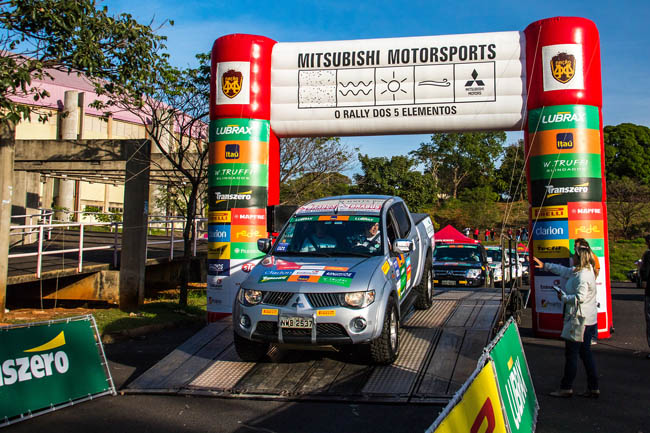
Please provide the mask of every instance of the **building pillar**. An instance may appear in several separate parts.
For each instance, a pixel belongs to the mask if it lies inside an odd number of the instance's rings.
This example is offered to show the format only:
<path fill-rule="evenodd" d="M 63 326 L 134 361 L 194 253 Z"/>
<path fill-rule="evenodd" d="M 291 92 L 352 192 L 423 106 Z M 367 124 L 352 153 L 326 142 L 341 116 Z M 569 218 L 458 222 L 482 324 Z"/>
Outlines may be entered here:
<path fill-rule="evenodd" d="M 43 184 L 42 207 L 45 209 L 52 209 L 53 202 L 54 196 L 53 198 L 54 188 L 54 179 L 48 176 Z"/>
<path fill-rule="evenodd" d="M 64 101 L 64 109 L 61 122 L 61 140 L 78 140 L 79 114 L 79 91 L 69 90 L 65 92 Z M 55 200 L 55 206 L 60 210 L 65 209 L 72 211 L 75 206 L 75 182 L 70 180 L 60 179 L 59 186 L 59 193 Z M 68 221 L 70 214 L 60 211 L 56 213 L 56 220 Z"/>
<path fill-rule="evenodd" d="M 151 141 L 147 141 L 144 145 L 131 145 L 127 150 L 127 157 L 124 190 L 124 203 L 122 245 L 120 262 L 119 308 L 124 311 L 132 311 L 137 310 L 144 300 L 146 252 L 149 187 Z"/>
<path fill-rule="evenodd" d="M 10 231 L 11 219 L 13 188 L 13 174 L 15 143 L 15 125 L 11 124 L 5 124 L 0 122 L 0 319 L 4 318 L 6 298 L 6 287 L 8 268 L 9 235 Z"/>

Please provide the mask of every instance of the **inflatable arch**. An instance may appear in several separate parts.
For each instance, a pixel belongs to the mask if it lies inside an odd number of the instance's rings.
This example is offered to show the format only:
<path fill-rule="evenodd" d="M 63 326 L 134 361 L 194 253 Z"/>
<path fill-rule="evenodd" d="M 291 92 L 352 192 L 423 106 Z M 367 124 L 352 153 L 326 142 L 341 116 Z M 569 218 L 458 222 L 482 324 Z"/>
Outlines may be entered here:
<path fill-rule="evenodd" d="M 256 240 L 267 235 L 267 206 L 279 205 L 279 137 L 402 134 L 480 130 L 525 130 L 530 218 L 531 250 L 538 258 L 567 265 L 575 238 L 587 238 L 602 265 L 598 280 L 598 336 L 609 337 L 612 323 L 605 193 L 600 53 L 598 32 L 594 23 L 584 18 L 560 17 L 540 20 L 519 31 L 492 33 L 305 43 L 279 43 L 262 36 L 235 34 L 216 39 L 212 51 L 212 74 L 210 110 L 208 310 L 211 321 L 230 312 L 238 286 L 259 259 Z M 531 279 L 535 334 L 545 336 L 558 336 L 562 323 L 562 310 L 551 286 L 560 282 L 558 277 L 537 271 Z"/>

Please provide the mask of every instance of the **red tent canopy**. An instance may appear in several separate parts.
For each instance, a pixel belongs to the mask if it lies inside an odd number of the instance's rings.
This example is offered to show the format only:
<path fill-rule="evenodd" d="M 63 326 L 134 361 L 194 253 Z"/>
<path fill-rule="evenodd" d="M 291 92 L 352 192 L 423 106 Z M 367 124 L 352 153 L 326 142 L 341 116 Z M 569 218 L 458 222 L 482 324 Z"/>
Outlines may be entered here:
<path fill-rule="evenodd" d="M 435 242 L 451 242 L 474 243 L 479 243 L 479 241 L 469 238 L 465 236 L 451 225 L 448 225 L 435 233 Z"/>

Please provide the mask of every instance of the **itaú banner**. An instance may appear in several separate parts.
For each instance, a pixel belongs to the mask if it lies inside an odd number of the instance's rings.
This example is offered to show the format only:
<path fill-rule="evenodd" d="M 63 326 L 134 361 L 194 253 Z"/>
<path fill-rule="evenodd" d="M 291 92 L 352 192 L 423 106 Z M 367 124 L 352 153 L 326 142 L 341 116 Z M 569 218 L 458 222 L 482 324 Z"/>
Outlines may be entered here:
<path fill-rule="evenodd" d="M 435 131 L 488 130 L 522 130 L 525 102 L 525 54 L 523 32 L 500 32 L 494 33 L 303 43 L 278 43 L 273 47 L 271 77 L 271 127 L 278 136 L 313 136 L 429 133 Z"/>

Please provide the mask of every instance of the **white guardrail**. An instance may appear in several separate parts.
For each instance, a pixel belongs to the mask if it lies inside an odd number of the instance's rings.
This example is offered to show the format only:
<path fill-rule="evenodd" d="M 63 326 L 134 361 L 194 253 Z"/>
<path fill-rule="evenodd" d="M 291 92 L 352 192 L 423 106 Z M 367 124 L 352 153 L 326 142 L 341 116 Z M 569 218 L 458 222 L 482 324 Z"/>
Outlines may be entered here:
<path fill-rule="evenodd" d="M 43 256 L 50 255 L 72 253 L 78 253 L 77 272 L 82 272 L 84 260 L 84 251 L 113 250 L 113 266 L 118 267 L 118 252 L 121 248 L 120 235 L 123 222 L 119 221 L 111 222 L 66 222 L 53 220 L 54 211 L 44 211 L 38 214 L 26 215 L 16 215 L 10 218 L 15 219 L 22 218 L 29 219 L 29 224 L 21 225 L 10 225 L 10 236 L 22 236 L 34 234 L 38 234 L 37 247 L 37 252 L 13 253 L 8 255 L 9 259 L 13 258 L 36 257 L 36 277 L 41 278 Z M 169 244 L 169 259 L 174 260 L 174 244 L 183 243 L 182 232 L 185 222 L 184 217 L 171 217 L 150 215 L 148 221 L 147 233 L 150 234 L 154 230 L 164 230 L 169 239 L 157 240 L 147 240 L 147 257 L 148 255 L 148 246 Z M 79 237 L 75 248 L 67 248 L 54 250 L 44 249 L 44 240 L 51 240 L 52 232 L 57 230 L 78 230 Z M 86 230 L 93 227 L 108 227 L 114 235 L 111 243 L 103 245 L 96 245 L 96 237 L 93 241 L 94 246 L 84 246 Z M 196 256 L 198 239 L 200 235 L 207 234 L 207 218 L 195 218 L 192 223 L 194 238 L 192 248 L 192 256 Z M 75 212 L 86 215 L 98 215 L 102 213 L 84 212 Z M 38 218 L 34 225 L 33 218 Z M 180 227 L 181 235 L 177 234 Z M 101 214 L 105 215 L 116 215 L 114 214 Z"/>

